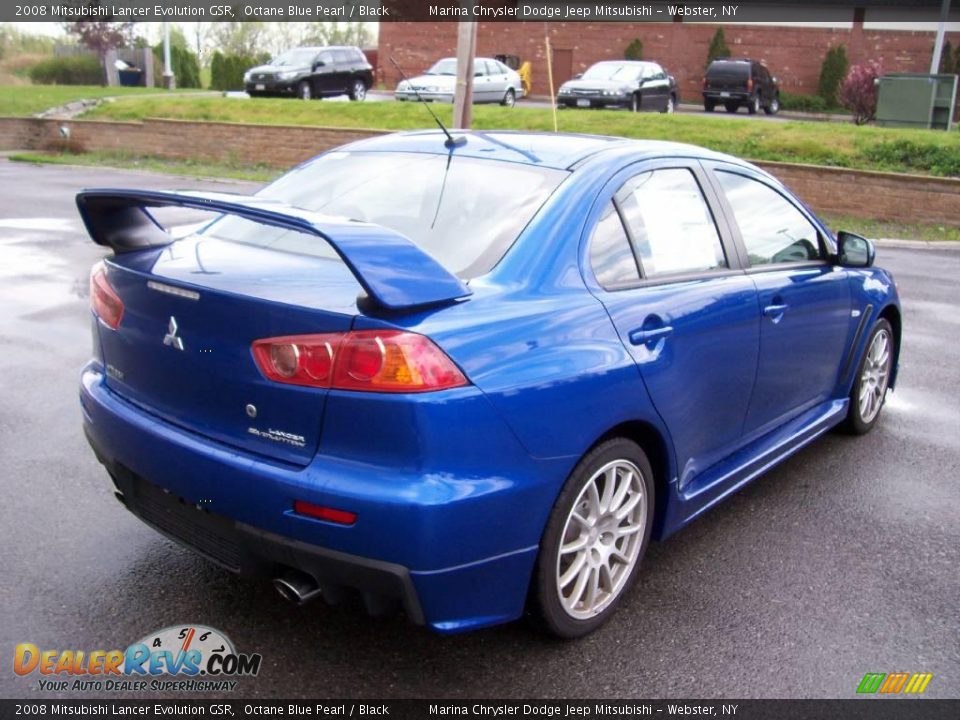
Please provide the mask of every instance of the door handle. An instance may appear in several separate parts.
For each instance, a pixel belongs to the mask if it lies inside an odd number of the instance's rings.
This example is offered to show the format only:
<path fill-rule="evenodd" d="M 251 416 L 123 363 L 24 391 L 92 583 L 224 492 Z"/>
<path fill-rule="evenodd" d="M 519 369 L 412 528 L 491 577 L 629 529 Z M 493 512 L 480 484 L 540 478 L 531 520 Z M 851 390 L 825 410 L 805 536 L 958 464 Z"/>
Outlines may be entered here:
<path fill-rule="evenodd" d="M 763 314 L 768 317 L 773 317 L 778 315 L 782 315 L 790 306 L 786 304 L 772 304 L 763 308 Z"/>
<path fill-rule="evenodd" d="M 629 333 L 629 339 L 632 345 L 639 345 L 648 344 L 657 340 L 667 337 L 673 333 L 673 326 L 662 326 L 664 327 L 645 329 L 638 329 Z"/>

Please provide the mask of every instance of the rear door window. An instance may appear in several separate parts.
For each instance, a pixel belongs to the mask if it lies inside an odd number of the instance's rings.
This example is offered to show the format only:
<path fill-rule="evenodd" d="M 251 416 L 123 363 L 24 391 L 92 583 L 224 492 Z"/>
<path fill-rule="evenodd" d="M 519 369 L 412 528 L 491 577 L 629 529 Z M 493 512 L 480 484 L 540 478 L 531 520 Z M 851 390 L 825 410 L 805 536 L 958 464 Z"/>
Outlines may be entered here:
<path fill-rule="evenodd" d="M 590 241 L 590 256 L 591 266 L 598 283 L 608 291 L 636 284 L 640 278 L 638 266 L 627 235 L 619 214 L 612 200 L 607 205 L 595 228 Z"/>
<path fill-rule="evenodd" d="M 670 168 L 644 172 L 628 181 L 616 196 L 639 259 L 644 278 L 654 278 L 669 275 L 701 272 L 728 268 L 728 264 L 715 222 L 694 174 L 688 168 Z"/>

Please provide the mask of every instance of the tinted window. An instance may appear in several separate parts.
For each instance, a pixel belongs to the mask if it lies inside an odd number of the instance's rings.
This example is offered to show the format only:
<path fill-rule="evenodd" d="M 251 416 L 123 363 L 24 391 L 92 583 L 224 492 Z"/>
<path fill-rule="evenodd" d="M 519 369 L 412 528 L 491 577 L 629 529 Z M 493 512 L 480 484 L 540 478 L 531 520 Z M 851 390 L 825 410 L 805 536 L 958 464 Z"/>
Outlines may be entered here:
<path fill-rule="evenodd" d="M 318 55 L 317 60 L 318 63 L 322 63 L 323 65 L 328 66 L 332 65 L 334 61 L 333 56 L 331 52 L 323 52 Z"/>
<path fill-rule="evenodd" d="M 495 265 L 551 193 L 568 174 L 564 171 L 525 164 L 451 156 L 425 153 L 337 151 L 325 155 L 288 173 L 257 194 L 320 213 L 380 224 L 402 234 L 434 256 L 447 269 L 469 279 L 486 272 Z M 227 216 L 211 226 L 208 233 L 219 238 L 285 251 L 336 258 L 331 248 L 316 238 Z"/>
<path fill-rule="evenodd" d="M 630 246 L 629 241 L 619 215 L 612 201 L 607 206 L 596 227 L 591 238 L 590 251 L 591 266 L 598 283 L 606 289 L 613 289 L 634 283 L 639 280 L 639 274 L 635 258 Z"/>
<path fill-rule="evenodd" d="M 336 63 L 341 64 L 346 64 L 350 62 L 350 57 L 347 51 L 343 50 L 334 50 L 333 54 Z"/>
<path fill-rule="evenodd" d="M 704 271 L 728 267 L 716 226 L 696 179 L 690 170 L 681 168 L 657 170 L 643 173 L 630 180 L 616 195 L 636 248 L 645 278 L 671 274 Z"/>
<path fill-rule="evenodd" d="M 821 258 L 821 245 L 818 231 L 792 203 L 779 193 L 763 183 L 735 173 L 718 171 L 716 175 L 731 206 L 752 266 L 774 263 L 793 262 L 807 262 Z"/>

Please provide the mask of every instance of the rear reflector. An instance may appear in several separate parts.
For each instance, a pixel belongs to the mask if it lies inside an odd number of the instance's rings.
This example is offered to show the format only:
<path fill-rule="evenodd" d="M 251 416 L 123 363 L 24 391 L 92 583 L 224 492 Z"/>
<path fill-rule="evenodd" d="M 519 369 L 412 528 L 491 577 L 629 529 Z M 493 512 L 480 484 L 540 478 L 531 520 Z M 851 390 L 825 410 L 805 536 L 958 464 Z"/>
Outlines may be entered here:
<path fill-rule="evenodd" d="M 124 310 L 124 306 L 120 298 L 109 283 L 105 266 L 103 262 L 99 262 L 91 269 L 90 285 L 91 308 L 104 324 L 113 329 L 117 329 L 121 322 Z"/>
<path fill-rule="evenodd" d="M 294 500 L 294 512 L 301 515 L 339 524 L 347 525 L 351 525 L 355 523 L 357 518 L 357 514 L 352 512 L 318 505 L 304 501 L 298 500 Z"/>
<path fill-rule="evenodd" d="M 268 379 L 282 383 L 314 387 L 392 393 L 427 392 L 467 385 L 467 380 L 457 366 L 426 336 L 408 332 L 391 330 L 367 330 L 361 331 L 279 337 L 254 341 L 252 352 L 259 369 Z"/>

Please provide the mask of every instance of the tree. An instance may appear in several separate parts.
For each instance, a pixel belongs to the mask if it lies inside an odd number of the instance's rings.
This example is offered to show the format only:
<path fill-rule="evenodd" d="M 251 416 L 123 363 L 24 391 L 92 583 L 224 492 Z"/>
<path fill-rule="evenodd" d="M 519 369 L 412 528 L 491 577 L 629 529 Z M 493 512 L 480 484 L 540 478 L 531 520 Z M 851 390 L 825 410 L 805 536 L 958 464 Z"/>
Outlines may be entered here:
<path fill-rule="evenodd" d="M 844 45 L 841 44 L 828 50 L 823 61 L 818 81 L 818 94 L 826 103 L 830 107 L 836 107 L 838 100 L 837 95 L 841 85 L 845 78 L 849 67 Z"/>
<path fill-rule="evenodd" d="M 105 68 L 105 61 L 108 51 L 124 47 L 133 40 L 134 22 L 117 22 L 103 21 L 101 22 L 77 22 L 63 23 L 64 29 L 70 34 L 76 36 L 83 45 L 96 53 L 100 61 L 101 66 Z"/>
<path fill-rule="evenodd" d="M 199 65 L 196 55 L 190 50 L 187 39 L 183 31 L 176 25 L 170 25 L 170 50 L 172 71 L 176 79 L 177 86 L 183 88 L 201 88 Z M 156 66 L 163 68 L 163 41 L 152 47 Z M 161 80 L 158 74 L 157 81 Z"/>
<path fill-rule="evenodd" d="M 643 60 L 643 42 L 638 38 L 636 38 L 629 43 L 624 52 L 624 58 L 627 60 Z"/>
<path fill-rule="evenodd" d="M 269 34 L 265 22 L 259 21 L 245 21 L 241 22 L 222 22 L 212 23 L 213 27 L 210 30 L 210 35 L 217 50 L 226 55 L 252 56 L 262 51 L 267 44 Z"/>
<path fill-rule="evenodd" d="M 853 66 L 844 81 L 840 93 L 840 100 L 843 106 L 849 109 L 854 114 L 854 122 L 859 126 L 875 118 L 877 103 L 877 81 L 884 73 L 881 61 L 872 60 L 867 63 Z"/>
<path fill-rule="evenodd" d="M 353 45 L 361 48 L 372 44 L 372 33 L 364 22 L 317 22 L 310 25 L 304 40 L 321 45 Z"/>
<path fill-rule="evenodd" d="M 960 67 L 960 48 L 959 48 L 955 59 L 952 46 L 948 39 L 944 44 L 942 51 L 938 72 L 941 74 L 952 74 L 957 72 Z"/>
<path fill-rule="evenodd" d="M 706 65 L 707 66 L 716 59 L 730 56 L 730 51 L 726 44 L 724 30 L 718 27 L 711 41 L 708 50 Z"/>

